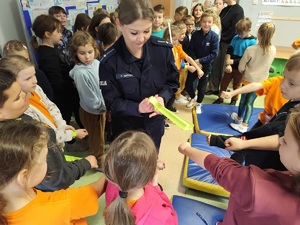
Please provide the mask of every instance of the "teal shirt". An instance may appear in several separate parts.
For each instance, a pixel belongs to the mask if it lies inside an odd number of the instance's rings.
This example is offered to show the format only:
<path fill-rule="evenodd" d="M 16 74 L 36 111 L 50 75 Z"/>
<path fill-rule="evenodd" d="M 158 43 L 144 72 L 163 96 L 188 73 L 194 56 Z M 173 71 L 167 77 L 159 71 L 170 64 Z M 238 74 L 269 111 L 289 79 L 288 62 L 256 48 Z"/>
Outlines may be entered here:
<path fill-rule="evenodd" d="M 157 32 L 153 31 L 152 30 L 152 35 L 160 38 L 163 38 L 164 33 L 164 29 L 161 29 L 161 30 Z"/>

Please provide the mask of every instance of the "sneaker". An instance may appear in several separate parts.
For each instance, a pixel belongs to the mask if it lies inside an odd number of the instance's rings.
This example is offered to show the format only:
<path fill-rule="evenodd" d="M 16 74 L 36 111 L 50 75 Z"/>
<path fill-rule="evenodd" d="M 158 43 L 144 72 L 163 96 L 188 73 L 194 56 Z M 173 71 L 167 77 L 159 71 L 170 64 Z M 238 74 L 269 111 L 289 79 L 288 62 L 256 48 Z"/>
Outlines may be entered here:
<path fill-rule="evenodd" d="M 248 127 L 243 126 L 242 124 L 230 123 L 230 126 L 235 130 L 236 130 L 241 133 L 247 132 Z"/>
<path fill-rule="evenodd" d="M 236 100 L 231 100 L 230 104 L 228 105 L 234 105 L 235 107 L 236 103 Z"/>
<path fill-rule="evenodd" d="M 164 124 L 165 129 L 170 129 L 170 125 L 167 123 Z"/>
<path fill-rule="evenodd" d="M 177 104 L 182 104 L 186 105 L 188 102 L 184 96 L 181 97 L 181 96 L 177 99 L 175 99 L 174 103 Z"/>
<path fill-rule="evenodd" d="M 196 106 L 196 114 L 201 114 L 202 112 L 202 104 L 201 103 L 197 103 Z"/>
<path fill-rule="evenodd" d="M 187 103 L 186 107 L 189 108 L 193 107 L 196 102 L 197 96 L 194 97 L 194 98 L 190 100 L 188 104 Z"/>
<path fill-rule="evenodd" d="M 223 103 L 223 99 L 218 98 L 218 99 L 213 102 L 212 104 L 219 104 Z"/>
<path fill-rule="evenodd" d="M 232 121 L 233 119 L 234 121 L 234 123 L 237 124 L 242 124 L 242 119 L 238 119 L 238 114 L 234 112 L 231 114 Z"/>
<path fill-rule="evenodd" d="M 190 96 L 188 94 L 185 96 L 181 94 L 180 93 L 180 98 L 182 98 L 186 100 L 188 100 L 186 99 Z"/>

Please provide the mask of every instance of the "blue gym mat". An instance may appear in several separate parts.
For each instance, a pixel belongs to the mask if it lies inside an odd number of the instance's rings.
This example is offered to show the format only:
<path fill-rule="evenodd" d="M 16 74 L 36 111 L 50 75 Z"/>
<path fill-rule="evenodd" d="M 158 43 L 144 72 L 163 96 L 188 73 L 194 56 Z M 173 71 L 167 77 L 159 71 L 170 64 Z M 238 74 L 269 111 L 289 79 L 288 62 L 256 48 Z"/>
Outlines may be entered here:
<path fill-rule="evenodd" d="M 233 123 L 233 120 L 231 118 L 231 112 L 238 112 L 238 106 L 225 105 L 211 104 L 202 104 L 202 113 L 197 115 L 194 108 L 193 113 L 193 120 L 196 134 L 197 133 L 207 134 L 211 133 L 218 134 L 232 135 L 236 135 L 241 134 L 235 130 L 230 127 L 230 123 Z M 254 108 L 252 115 L 249 122 L 249 129 L 258 121 L 258 114 L 263 111 L 263 108 Z"/>
<path fill-rule="evenodd" d="M 225 197 L 229 197 L 230 194 L 225 189 L 218 185 L 218 183 L 214 180 L 209 172 L 199 166 L 193 161 L 186 156 L 184 164 L 183 179 L 184 185 L 193 189 L 216 195 Z M 220 157 L 228 157 L 228 158 L 232 155 L 233 151 L 229 151 L 213 146 L 209 146 L 206 141 L 206 135 L 193 133 L 191 137 L 191 146 L 198 149 L 213 153 Z"/>
<path fill-rule="evenodd" d="M 225 213 L 225 210 L 205 203 L 184 197 L 174 195 L 172 199 L 172 204 L 178 216 L 178 225 L 215 225 L 217 222 L 222 221 Z"/>

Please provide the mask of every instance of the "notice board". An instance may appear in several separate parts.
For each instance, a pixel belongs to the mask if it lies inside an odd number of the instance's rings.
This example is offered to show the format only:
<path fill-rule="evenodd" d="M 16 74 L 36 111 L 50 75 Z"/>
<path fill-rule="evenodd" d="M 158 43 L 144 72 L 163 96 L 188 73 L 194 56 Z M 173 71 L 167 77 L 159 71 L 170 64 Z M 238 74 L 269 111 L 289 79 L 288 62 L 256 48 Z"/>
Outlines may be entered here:
<path fill-rule="evenodd" d="M 114 11 L 117 8 L 119 0 L 16 0 L 18 5 L 22 26 L 25 36 L 27 46 L 32 60 L 36 65 L 35 54 L 33 48 L 32 48 L 30 40 L 33 34 L 32 29 L 32 24 L 35 18 L 39 15 L 44 14 L 48 14 L 48 9 L 53 6 L 59 6 L 63 7 L 66 11 L 67 15 L 67 23 L 65 27 L 70 30 L 72 30 L 77 14 L 82 13 L 86 13 L 92 18 L 94 11 L 98 8 L 102 8 L 108 11 L 109 13 Z"/>

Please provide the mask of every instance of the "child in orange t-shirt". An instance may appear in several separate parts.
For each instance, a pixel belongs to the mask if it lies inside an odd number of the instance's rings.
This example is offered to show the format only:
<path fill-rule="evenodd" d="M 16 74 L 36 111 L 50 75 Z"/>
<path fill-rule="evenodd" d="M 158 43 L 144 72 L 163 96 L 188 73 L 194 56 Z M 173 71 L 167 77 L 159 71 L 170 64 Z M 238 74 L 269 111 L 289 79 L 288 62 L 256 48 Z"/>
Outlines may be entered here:
<path fill-rule="evenodd" d="M 164 35 L 164 39 L 173 43 L 173 52 L 177 68 L 180 72 L 179 81 L 179 87 L 176 93 L 175 94 L 175 99 L 176 97 L 175 103 L 180 104 L 187 104 L 188 102 L 185 98 L 185 97 L 181 95 L 181 93 L 184 89 L 187 76 L 186 70 L 193 72 L 197 71 L 198 76 L 199 78 L 203 76 L 203 72 L 196 62 L 188 55 L 183 51 L 182 46 L 179 42 L 179 39 L 181 35 L 181 31 L 179 27 L 176 25 L 172 25 L 170 26 L 171 30 L 171 36 L 169 29 L 166 29 Z M 187 64 L 183 61 L 184 59 L 187 63 Z"/>
<path fill-rule="evenodd" d="M 284 78 L 283 76 L 275 76 L 277 77 L 272 77 L 265 80 L 259 83 L 253 82 L 231 92 L 222 92 L 221 95 L 222 98 L 230 98 L 235 95 L 252 92 L 256 91 L 256 94 L 259 96 L 265 95 L 264 106 L 264 111 L 259 114 L 258 117 L 259 121 L 252 128 L 258 127 L 269 122 L 269 121 L 277 112 L 288 100 L 283 97 L 281 92 L 280 85 L 282 82 Z M 273 100 L 275 99 L 276 101 Z"/>
<path fill-rule="evenodd" d="M 53 192 L 43 192 L 34 188 L 40 182 L 44 179 L 47 169 L 47 159 L 48 149 L 47 144 L 49 135 L 45 127 L 38 121 L 15 120 L 5 121 L 0 123 L 0 181 L 1 193 L 0 197 L 3 207 L 1 206 L 0 223 L 7 225 L 27 225 L 38 224 L 49 225 L 58 224 L 87 225 L 86 217 L 95 214 L 98 210 L 98 197 L 104 192 L 105 182 L 105 177 L 100 178 L 95 182 L 89 185 L 78 188 L 70 188 Z"/>

